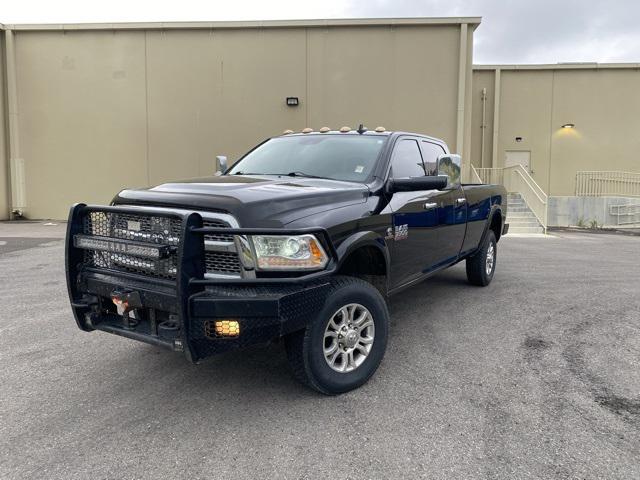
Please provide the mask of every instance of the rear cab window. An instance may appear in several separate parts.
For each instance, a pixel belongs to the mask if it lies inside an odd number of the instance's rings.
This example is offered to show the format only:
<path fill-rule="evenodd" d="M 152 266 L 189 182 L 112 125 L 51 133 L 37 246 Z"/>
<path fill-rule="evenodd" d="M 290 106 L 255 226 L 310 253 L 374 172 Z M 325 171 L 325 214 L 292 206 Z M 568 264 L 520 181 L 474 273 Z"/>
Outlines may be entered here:
<path fill-rule="evenodd" d="M 404 138 L 397 141 L 392 155 L 391 166 L 391 173 L 394 178 L 419 177 L 426 175 L 422 157 L 417 140 Z"/>
<path fill-rule="evenodd" d="M 438 157 L 446 153 L 442 146 L 432 142 L 423 139 L 420 143 L 421 148 L 425 167 L 426 175 L 438 175 Z"/>

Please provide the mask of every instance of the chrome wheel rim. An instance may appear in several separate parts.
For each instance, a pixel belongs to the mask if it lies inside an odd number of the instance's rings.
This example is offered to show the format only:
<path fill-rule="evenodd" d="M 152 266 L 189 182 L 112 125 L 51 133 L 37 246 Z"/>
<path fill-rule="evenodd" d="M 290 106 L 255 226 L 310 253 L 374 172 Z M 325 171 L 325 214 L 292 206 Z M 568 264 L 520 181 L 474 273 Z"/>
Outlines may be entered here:
<path fill-rule="evenodd" d="M 494 267 L 495 259 L 495 247 L 493 243 L 490 243 L 490 244 L 487 250 L 486 261 L 486 274 L 489 275 L 492 273 Z"/>
<path fill-rule="evenodd" d="M 360 304 L 354 304 L 344 305 L 332 315 L 326 327 L 323 339 L 323 351 L 325 359 L 330 368 L 339 373 L 346 373 L 351 372 L 361 366 L 371 352 L 375 335 L 375 327 L 372 315 L 367 308 Z"/>

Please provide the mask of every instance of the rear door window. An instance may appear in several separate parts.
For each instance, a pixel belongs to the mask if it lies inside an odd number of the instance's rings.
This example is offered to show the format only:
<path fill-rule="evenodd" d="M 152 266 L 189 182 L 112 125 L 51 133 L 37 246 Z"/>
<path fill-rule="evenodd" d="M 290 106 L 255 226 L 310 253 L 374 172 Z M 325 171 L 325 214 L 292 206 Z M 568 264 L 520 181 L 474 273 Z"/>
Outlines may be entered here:
<path fill-rule="evenodd" d="M 394 149 L 392 160 L 392 173 L 393 177 L 398 178 L 425 176 L 425 170 L 417 140 L 410 139 L 402 139 L 397 142 Z"/>
<path fill-rule="evenodd" d="M 421 144 L 422 151 L 426 174 L 427 175 L 438 175 L 437 166 L 437 161 L 439 156 L 446 153 L 443 148 L 439 145 L 431 142 L 426 141 L 422 141 Z"/>

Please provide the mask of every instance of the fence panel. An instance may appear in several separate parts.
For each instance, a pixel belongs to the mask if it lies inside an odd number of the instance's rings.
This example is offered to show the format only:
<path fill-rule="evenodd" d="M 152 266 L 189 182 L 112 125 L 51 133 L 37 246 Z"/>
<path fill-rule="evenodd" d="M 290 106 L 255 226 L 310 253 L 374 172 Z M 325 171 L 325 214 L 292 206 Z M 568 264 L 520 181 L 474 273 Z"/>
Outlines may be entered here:
<path fill-rule="evenodd" d="M 640 197 L 640 173 L 613 171 L 579 171 L 576 175 L 576 196 L 613 196 Z"/>

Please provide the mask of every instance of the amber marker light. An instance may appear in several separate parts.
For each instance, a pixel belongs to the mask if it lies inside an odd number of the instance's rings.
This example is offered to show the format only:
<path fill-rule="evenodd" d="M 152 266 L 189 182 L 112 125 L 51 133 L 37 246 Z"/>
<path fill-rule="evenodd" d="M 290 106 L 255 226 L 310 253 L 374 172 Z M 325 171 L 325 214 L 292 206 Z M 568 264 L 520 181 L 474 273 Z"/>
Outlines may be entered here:
<path fill-rule="evenodd" d="M 218 337 L 238 337 L 240 333 L 240 326 L 238 321 L 234 320 L 220 320 L 215 322 L 215 335 Z"/>

